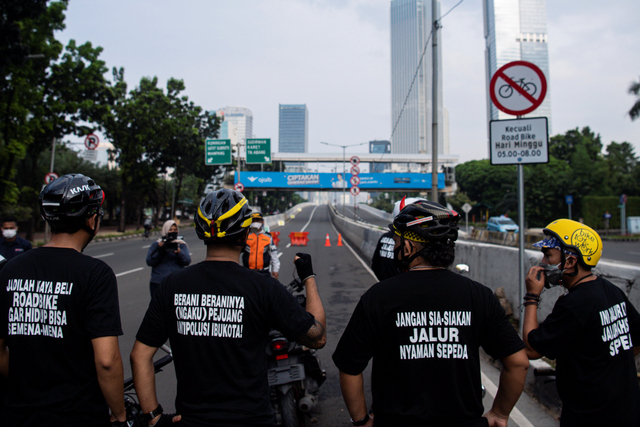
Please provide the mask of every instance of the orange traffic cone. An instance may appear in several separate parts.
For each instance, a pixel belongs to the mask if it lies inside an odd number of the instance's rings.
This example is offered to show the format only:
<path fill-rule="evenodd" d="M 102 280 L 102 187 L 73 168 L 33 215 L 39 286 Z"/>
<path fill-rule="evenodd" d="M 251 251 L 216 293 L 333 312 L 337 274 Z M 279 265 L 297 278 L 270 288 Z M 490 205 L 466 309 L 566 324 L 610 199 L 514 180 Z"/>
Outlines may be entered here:
<path fill-rule="evenodd" d="M 339 232 L 339 234 L 337 246 L 343 246 L 341 235 Z"/>
<path fill-rule="evenodd" d="M 325 247 L 329 247 L 331 246 L 330 241 L 329 235 L 327 232 L 326 237 Z"/>

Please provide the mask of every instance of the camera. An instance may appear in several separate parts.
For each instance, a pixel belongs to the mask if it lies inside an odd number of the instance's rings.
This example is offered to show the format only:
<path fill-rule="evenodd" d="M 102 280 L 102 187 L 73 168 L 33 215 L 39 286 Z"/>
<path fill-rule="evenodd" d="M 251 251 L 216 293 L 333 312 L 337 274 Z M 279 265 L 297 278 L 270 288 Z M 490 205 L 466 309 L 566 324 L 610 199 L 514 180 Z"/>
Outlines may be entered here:
<path fill-rule="evenodd" d="M 169 235 L 165 236 L 162 237 L 162 242 L 164 242 L 164 247 L 168 250 L 177 250 L 178 248 L 178 243 L 174 241 L 177 240 L 183 240 L 183 236 L 177 236 L 179 235 L 173 233 L 169 233 Z"/>

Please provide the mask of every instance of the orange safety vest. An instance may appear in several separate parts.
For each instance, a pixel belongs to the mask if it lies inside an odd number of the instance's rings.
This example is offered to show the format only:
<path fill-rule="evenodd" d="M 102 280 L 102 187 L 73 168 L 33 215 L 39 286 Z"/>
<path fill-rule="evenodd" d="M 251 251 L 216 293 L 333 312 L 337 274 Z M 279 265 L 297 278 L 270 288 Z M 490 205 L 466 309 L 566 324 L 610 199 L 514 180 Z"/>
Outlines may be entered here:
<path fill-rule="evenodd" d="M 270 248 L 271 242 L 271 237 L 264 233 L 250 233 L 246 242 L 246 246 L 243 256 L 243 264 L 247 267 L 251 269 L 261 270 L 269 268 L 271 260 Z"/>

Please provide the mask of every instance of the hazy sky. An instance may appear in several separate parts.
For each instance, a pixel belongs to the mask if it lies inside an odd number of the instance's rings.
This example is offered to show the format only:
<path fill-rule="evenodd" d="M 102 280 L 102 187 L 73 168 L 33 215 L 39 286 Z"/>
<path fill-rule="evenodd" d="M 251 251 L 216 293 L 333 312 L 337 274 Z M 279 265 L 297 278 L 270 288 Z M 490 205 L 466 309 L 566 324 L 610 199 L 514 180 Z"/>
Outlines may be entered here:
<path fill-rule="evenodd" d="M 254 135 L 271 139 L 276 152 L 278 137 L 278 104 L 305 103 L 309 110 L 309 152 L 342 152 L 338 149 L 320 145 L 320 141 L 344 145 L 389 138 L 391 130 L 390 85 L 390 0 L 96 0 L 92 1 L 70 0 L 65 29 L 58 37 L 63 43 L 72 38 L 81 43 L 88 41 L 105 49 L 102 56 L 108 67 L 124 67 L 126 79 L 131 89 L 145 76 L 157 76 L 164 87 L 170 77 L 183 79 L 190 99 L 209 111 L 230 105 L 246 107 L 254 113 Z M 640 119 L 633 123 L 626 114 L 636 99 L 627 93 L 631 82 L 640 79 L 640 0 L 547 0 L 550 73 L 547 77 L 552 105 L 552 135 L 585 125 L 600 134 L 605 146 L 612 141 L 633 143 L 640 156 Z M 451 154 L 459 154 L 461 162 L 488 157 L 482 0 L 465 0 L 442 21 L 444 102 L 450 113 Z M 443 14 L 460 0 L 442 0 Z M 368 145 L 348 149 L 347 153 L 367 152 Z"/>

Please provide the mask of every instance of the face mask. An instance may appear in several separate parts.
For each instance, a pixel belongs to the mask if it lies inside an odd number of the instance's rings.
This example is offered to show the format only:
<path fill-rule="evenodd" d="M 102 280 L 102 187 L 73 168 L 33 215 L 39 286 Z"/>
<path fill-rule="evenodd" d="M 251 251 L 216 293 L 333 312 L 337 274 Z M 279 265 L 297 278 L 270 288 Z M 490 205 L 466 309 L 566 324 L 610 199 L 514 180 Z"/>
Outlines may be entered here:
<path fill-rule="evenodd" d="M 253 228 L 259 230 L 262 228 L 263 224 L 264 223 L 258 222 L 253 222 L 250 224 L 250 228 Z"/>
<path fill-rule="evenodd" d="M 3 236 L 7 239 L 12 239 L 16 236 L 17 232 L 15 229 L 7 229 L 2 231 Z"/>
<path fill-rule="evenodd" d="M 562 276 L 566 270 L 560 270 L 560 264 L 554 265 L 547 264 L 542 262 L 537 265 L 544 268 L 543 272 L 545 276 L 545 288 L 549 288 L 560 285 L 560 280 Z"/>

